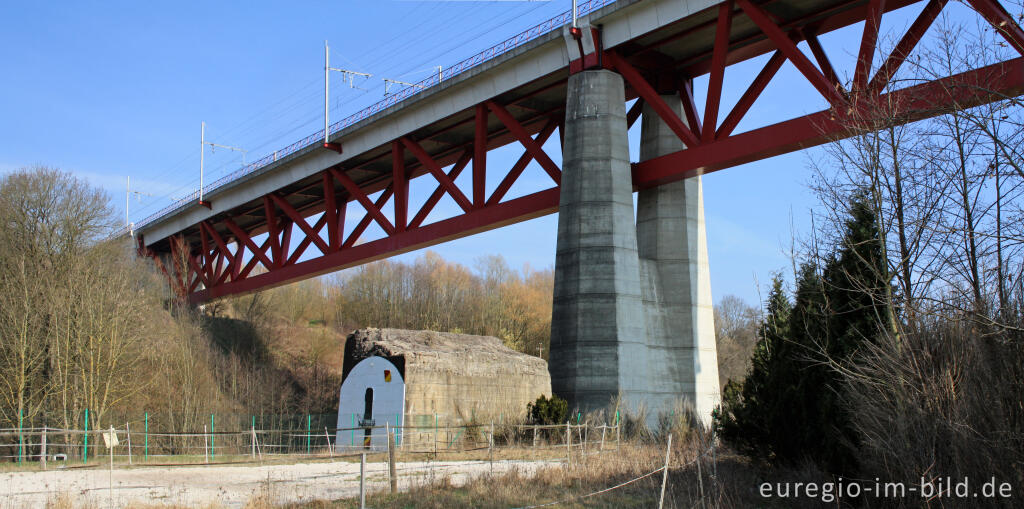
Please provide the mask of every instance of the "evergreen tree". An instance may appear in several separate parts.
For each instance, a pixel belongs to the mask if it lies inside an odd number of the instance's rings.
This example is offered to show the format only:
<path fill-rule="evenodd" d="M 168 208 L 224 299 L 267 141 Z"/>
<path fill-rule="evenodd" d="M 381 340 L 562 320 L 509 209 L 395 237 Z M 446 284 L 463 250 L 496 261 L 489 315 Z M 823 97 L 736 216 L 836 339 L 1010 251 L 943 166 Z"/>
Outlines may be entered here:
<path fill-rule="evenodd" d="M 749 456 L 770 460 L 774 455 L 771 437 L 777 420 L 773 414 L 778 402 L 771 397 L 775 388 L 775 377 L 779 371 L 776 367 L 786 347 L 785 343 L 789 330 L 790 303 L 784 292 L 782 277 L 777 274 L 773 277 L 772 286 L 767 303 L 765 317 L 758 332 L 758 340 L 755 346 L 750 369 L 744 381 L 729 380 L 723 390 L 722 405 L 713 411 L 713 424 L 720 437 L 731 443 L 741 452 Z"/>
<path fill-rule="evenodd" d="M 856 456 L 857 438 L 853 430 L 839 371 L 848 367 L 865 341 L 875 341 L 889 320 L 888 291 L 889 282 L 876 217 L 866 194 L 858 193 L 852 197 L 850 215 L 845 224 L 843 239 L 822 269 L 814 262 L 803 263 L 797 275 L 795 301 L 791 308 L 778 276 L 774 279 L 767 306 L 766 315 L 753 356 L 751 370 L 743 382 L 730 381 L 723 392 L 723 404 L 713 415 L 715 427 L 720 436 L 744 454 L 776 462 L 794 463 L 810 458 L 833 473 L 852 474 L 857 470 Z"/>

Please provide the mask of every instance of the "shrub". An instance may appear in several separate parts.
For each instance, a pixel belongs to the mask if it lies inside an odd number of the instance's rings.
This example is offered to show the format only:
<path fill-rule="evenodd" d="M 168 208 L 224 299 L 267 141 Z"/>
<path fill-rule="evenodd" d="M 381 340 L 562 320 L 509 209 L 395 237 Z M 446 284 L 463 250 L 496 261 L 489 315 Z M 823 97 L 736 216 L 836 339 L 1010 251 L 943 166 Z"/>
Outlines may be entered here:
<path fill-rule="evenodd" d="M 560 424 L 566 422 L 568 411 L 568 404 L 566 400 L 554 395 L 549 399 L 542 395 L 534 402 L 527 405 L 527 413 L 532 423 L 541 425 Z"/>

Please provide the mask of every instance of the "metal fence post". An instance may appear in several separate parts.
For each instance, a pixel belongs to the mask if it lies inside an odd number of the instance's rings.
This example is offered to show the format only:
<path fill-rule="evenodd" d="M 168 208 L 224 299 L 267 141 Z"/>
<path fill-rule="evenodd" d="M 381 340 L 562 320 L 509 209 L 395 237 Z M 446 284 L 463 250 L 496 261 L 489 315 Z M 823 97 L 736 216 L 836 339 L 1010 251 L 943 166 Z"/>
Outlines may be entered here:
<path fill-rule="evenodd" d="M 144 454 L 145 460 L 149 461 L 148 460 L 148 412 L 144 412 L 145 432 L 144 437 L 145 441 Z"/>
<path fill-rule="evenodd" d="M 211 413 L 210 420 L 210 433 L 209 437 L 210 443 L 210 450 L 209 448 L 210 455 L 210 459 L 215 460 L 215 438 L 214 434 L 215 430 L 215 420 L 214 415 L 215 414 Z"/>
<path fill-rule="evenodd" d="M 87 463 L 88 453 L 88 426 L 89 422 L 88 415 L 88 411 L 87 407 L 84 411 L 85 422 L 84 429 L 83 455 L 83 463 Z"/>

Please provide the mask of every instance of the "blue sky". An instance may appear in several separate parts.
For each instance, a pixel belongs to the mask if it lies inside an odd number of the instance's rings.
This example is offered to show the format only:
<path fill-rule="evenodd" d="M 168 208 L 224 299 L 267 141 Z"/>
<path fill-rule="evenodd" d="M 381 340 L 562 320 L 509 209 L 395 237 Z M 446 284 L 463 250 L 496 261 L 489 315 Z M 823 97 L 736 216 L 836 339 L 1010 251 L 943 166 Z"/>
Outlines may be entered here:
<path fill-rule="evenodd" d="M 103 2 L 18 2 L 0 7 L 0 172 L 37 164 L 68 170 L 108 190 L 115 208 L 124 209 L 126 175 L 131 175 L 134 189 L 152 195 L 132 200 L 130 214 L 136 222 L 198 187 L 200 121 L 206 121 L 208 141 L 245 148 L 250 161 L 312 133 L 322 126 L 323 41 L 331 41 L 333 66 L 375 74 L 348 89 L 339 75 L 332 77 L 332 118 L 337 120 L 384 97 L 382 77 L 414 82 L 429 76 L 437 65 L 447 66 L 570 8 L 570 1 L 520 2 L 350 0 L 295 2 Z M 810 159 L 825 157 L 818 148 L 725 170 L 704 177 L 705 204 L 714 300 L 731 293 L 754 303 L 774 270 L 790 272 L 789 249 L 792 236 L 809 233 L 809 210 L 817 205 L 807 186 Z M 550 216 L 433 247 L 446 258 L 470 265 L 481 255 L 502 254 L 513 267 L 553 267 L 557 216 Z M 823 109 L 826 103 L 787 62 L 737 132 Z M 821 38 L 839 74 L 850 76 L 861 29 L 860 23 Z M 722 119 L 767 57 L 727 69 Z M 206 153 L 207 182 L 242 165 L 241 154 L 220 150 Z M 907 27 L 924 2 L 887 16 L 882 29 Z M 510 166 L 517 149 L 489 154 L 489 167 Z M 535 166 L 527 171 L 537 186 L 551 185 Z M 630 132 L 635 161 L 639 131 Z M 452 203 L 441 203 L 438 214 L 451 213 Z M 423 200 L 414 180 L 412 201 Z M 558 162 L 556 145 L 545 146 Z"/>

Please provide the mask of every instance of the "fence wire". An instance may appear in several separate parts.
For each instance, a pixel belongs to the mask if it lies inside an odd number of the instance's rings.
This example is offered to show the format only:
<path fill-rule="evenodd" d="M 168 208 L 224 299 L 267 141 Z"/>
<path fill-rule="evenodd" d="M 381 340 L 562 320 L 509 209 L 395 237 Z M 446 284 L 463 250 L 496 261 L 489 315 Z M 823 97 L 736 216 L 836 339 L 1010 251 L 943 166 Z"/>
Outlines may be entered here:
<path fill-rule="evenodd" d="M 50 461 L 87 463 L 90 459 L 113 458 L 116 463 L 133 463 L 138 461 L 201 458 L 203 463 L 217 463 L 219 458 L 238 458 L 261 459 L 265 456 L 305 456 L 318 457 L 385 452 L 387 448 L 387 432 L 394 432 L 397 449 L 403 453 L 428 454 L 462 453 L 513 448 L 541 451 L 564 450 L 570 455 L 618 448 L 621 431 L 619 425 L 573 424 L 558 425 L 482 424 L 419 426 L 412 425 L 394 426 L 387 425 L 344 427 L 321 426 L 314 430 L 311 417 L 306 416 L 306 429 L 273 428 L 262 429 L 252 425 L 247 429 L 188 431 L 150 431 L 131 424 L 103 429 L 70 429 L 49 427 L 13 428 L 0 429 L 0 459 L 18 462 Z M 111 431 L 118 444 L 110 449 L 106 445 Z M 350 443 L 342 443 L 341 437 L 352 436 Z"/>

